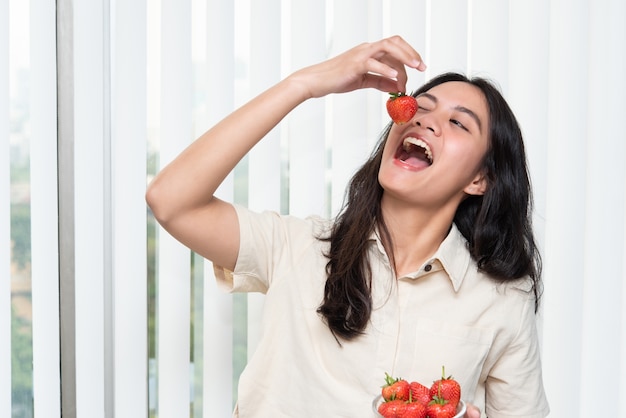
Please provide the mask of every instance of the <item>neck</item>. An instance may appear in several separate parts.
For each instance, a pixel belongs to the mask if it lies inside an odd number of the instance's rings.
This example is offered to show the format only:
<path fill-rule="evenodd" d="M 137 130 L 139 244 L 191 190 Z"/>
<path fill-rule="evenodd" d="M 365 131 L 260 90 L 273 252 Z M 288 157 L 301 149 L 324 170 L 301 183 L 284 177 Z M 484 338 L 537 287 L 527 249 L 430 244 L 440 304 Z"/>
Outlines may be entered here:
<path fill-rule="evenodd" d="M 440 208 L 433 210 L 383 199 L 381 203 L 383 218 L 390 235 L 391 243 L 383 243 L 392 256 L 395 269 L 399 277 L 417 270 L 435 253 L 447 235 L 452 224 L 456 208 Z"/>

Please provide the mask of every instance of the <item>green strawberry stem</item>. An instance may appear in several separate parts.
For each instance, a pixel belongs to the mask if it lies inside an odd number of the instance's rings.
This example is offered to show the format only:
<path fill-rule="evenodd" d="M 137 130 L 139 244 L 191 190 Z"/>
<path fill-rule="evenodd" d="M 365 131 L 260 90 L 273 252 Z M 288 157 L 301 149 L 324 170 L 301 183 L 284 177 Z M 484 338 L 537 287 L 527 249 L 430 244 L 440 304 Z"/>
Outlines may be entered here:
<path fill-rule="evenodd" d="M 406 95 L 405 93 L 401 92 L 391 92 L 393 93 L 389 93 L 392 100 Z"/>
<path fill-rule="evenodd" d="M 386 386 L 390 386 L 394 383 L 398 381 L 398 379 L 395 379 L 386 372 L 385 373 L 385 378 Z"/>
<path fill-rule="evenodd" d="M 441 405 L 445 405 L 450 402 L 449 401 L 439 396 L 434 396 L 430 402 L 428 403 L 431 405 L 437 404 Z"/>

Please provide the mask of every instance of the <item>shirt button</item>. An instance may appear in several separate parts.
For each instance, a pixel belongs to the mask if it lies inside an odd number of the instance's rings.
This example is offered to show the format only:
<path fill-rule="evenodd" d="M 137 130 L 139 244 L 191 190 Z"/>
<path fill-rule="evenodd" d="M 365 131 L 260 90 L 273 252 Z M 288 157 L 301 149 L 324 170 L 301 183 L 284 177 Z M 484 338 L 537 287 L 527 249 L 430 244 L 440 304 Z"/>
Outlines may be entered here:
<path fill-rule="evenodd" d="M 424 268 L 424 269 L 426 272 L 430 272 L 432 270 L 432 266 L 431 264 L 427 264 Z"/>

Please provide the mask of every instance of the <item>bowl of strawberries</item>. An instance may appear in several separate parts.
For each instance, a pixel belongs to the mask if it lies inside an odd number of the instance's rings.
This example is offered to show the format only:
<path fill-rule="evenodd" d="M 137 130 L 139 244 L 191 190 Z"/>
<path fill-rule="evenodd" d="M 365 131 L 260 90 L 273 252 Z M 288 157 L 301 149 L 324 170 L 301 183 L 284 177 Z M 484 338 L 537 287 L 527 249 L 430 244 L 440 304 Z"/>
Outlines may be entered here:
<path fill-rule="evenodd" d="M 442 367 L 442 377 L 434 381 L 429 387 L 418 382 L 400 378 L 395 378 L 386 373 L 385 382 L 379 395 L 374 398 L 372 405 L 373 410 L 376 417 L 389 418 L 405 417 L 409 418 L 461 418 L 465 415 L 466 409 L 465 403 L 461 398 L 461 389 L 459 383 L 450 376 L 445 378 L 445 369 Z"/>

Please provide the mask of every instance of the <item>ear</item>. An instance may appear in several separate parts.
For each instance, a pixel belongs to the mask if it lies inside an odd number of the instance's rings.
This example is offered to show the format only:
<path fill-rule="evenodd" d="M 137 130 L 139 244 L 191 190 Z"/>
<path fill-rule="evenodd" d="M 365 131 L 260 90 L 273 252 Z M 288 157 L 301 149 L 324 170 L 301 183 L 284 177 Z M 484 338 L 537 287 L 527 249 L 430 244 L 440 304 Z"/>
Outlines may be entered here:
<path fill-rule="evenodd" d="M 484 195 L 488 185 L 487 177 L 485 172 L 482 169 L 475 177 L 472 181 L 464 190 L 465 193 L 469 195 Z"/>

